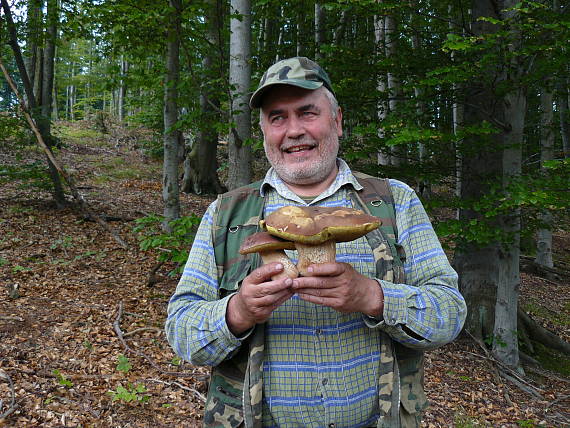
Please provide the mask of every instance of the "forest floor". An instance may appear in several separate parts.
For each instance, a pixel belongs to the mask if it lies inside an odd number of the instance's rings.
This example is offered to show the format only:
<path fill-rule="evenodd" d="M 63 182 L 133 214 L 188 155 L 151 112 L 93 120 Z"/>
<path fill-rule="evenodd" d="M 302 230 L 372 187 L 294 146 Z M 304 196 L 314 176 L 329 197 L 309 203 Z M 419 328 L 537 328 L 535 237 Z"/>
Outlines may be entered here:
<path fill-rule="evenodd" d="M 151 214 L 161 214 L 161 162 L 150 159 L 137 146 L 138 136 L 123 138 L 117 130 L 106 136 L 93 131 L 87 123 L 59 124 L 60 135 L 65 147 L 57 154 L 75 178 L 82 193 L 96 211 L 107 218 L 111 226 L 129 245 L 123 249 L 109 233 L 74 209 L 56 209 L 48 193 L 17 181 L 2 185 L 0 193 L 0 416 L 0 427 L 185 427 L 200 426 L 209 370 L 180 361 L 167 344 L 163 330 L 167 303 L 176 286 L 176 279 L 166 275 L 173 266 L 165 265 L 152 275 L 152 285 L 148 285 L 150 273 L 156 265 L 156 253 L 140 250 L 137 235 L 133 230 L 135 219 Z M 515 383 L 499 377 L 497 367 L 483 347 L 465 337 L 447 346 L 427 353 L 426 389 L 431 405 L 424 417 L 425 427 L 460 427 L 493 426 L 501 427 L 570 426 L 570 382 L 567 357 L 553 357 L 553 367 L 566 366 L 566 375 L 541 367 L 525 367 L 526 375 Z M 569 278 L 548 280 L 529 274 L 522 274 L 521 302 L 534 318 L 567 340 L 570 336 L 570 307 Z M 203 213 L 214 196 L 182 195 L 183 215 Z M 555 257 L 570 261 L 570 234 L 560 231 L 555 234 Z M 19 285 L 19 298 L 9 298 L 4 288 Z M 27 150 L 28 161 L 44 158 L 39 151 Z M 10 152 L 0 151 L 4 163 L 17 160 Z"/>

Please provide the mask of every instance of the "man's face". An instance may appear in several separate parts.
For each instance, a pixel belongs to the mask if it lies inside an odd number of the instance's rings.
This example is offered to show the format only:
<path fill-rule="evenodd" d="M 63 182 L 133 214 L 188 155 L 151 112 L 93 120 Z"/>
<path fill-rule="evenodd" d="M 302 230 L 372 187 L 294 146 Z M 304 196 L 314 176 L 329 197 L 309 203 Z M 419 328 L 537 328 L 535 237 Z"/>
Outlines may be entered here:
<path fill-rule="evenodd" d="M 333 120 L 331 105 L 322 88 L 315 90 L 308 90 L 288 85 L 278 85 L 265 95 L 261 110 L 265 152 L 268 159 L 282 180 L 288 184 L 299 185 L 308 185 L 320 183 L 336 173 L 336 159 L 339 147 L 339 138 L 342 134 L 342 115 L 340 108 Z"/>

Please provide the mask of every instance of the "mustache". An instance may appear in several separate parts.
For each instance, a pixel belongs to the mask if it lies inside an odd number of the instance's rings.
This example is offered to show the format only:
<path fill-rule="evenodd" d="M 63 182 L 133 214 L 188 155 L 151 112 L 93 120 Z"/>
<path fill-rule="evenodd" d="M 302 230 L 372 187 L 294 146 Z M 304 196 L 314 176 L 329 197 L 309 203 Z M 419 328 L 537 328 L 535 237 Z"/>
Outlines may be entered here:
<path fill-rule="evenodd" d="M 318 143 L 313 139 L 309 137 L 304 137 L 300 139 L 290 140 L 285 141 L 281 147 L 280 148 L 281 151 L 285 151 L 289 150 L 294 147 L 301 146 L 308 146 L 311 148 L 318 146 Z"/>

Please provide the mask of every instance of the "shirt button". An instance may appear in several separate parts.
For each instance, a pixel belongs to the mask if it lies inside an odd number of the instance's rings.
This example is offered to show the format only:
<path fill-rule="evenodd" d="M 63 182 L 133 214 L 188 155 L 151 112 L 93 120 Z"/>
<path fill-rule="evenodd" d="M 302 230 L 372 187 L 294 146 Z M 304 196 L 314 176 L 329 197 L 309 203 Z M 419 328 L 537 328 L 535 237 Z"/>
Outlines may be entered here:
<path fill-rule="evenodd" d="M 322 385 L 327 385 L 328 383 L 328 379 L 326 378 L 325 377 L 322 381 Z"/>
<path fill-rule="evenodd" d="M 333 423 L 331 423 L 327 426 L 330 428 L 335 428 L 335 424 Z"/>
<path fill-rule="evenodd" d="M 318 328 L 317 328 L 315 332 L 316 332 L 317 335 L 321 335 L 322 333 L 322 329 Z"/>

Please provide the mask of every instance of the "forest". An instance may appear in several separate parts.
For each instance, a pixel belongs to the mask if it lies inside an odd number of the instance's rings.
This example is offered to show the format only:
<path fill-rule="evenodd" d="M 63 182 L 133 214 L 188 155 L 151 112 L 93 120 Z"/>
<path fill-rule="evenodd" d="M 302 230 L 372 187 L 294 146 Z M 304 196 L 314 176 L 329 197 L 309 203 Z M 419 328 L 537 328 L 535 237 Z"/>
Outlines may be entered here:
<path fill-rule="evenodd" d="M 262 178 L 268 168 L 257 113 L 247 104 L 264 71 L 277 60 L 299 55 L 314 59 L 328 72 L 345 119 L 340 155 L 353 168 L 374 176 L 400 179 L 414 188 L 425 206 L 447 254 L 459 276 L 460 290 L 468 304 L 468 318 L 459 340 L 427 355 L 426 389 L 431 405 L 424 419 L 424 426 L 570 426 L 570 106 L 570 16 L 568 3 L 560 0 L 421 0 L 414 2 L 383 0 L 280 1 L 222 0 L 0 0 L 0 361 L 0 426 L 200 426 L 209 371 L 182 361 L 169 349 L 163 330 L 167 304 L 179 278 L 201 216 L 216 195 Z"/>

